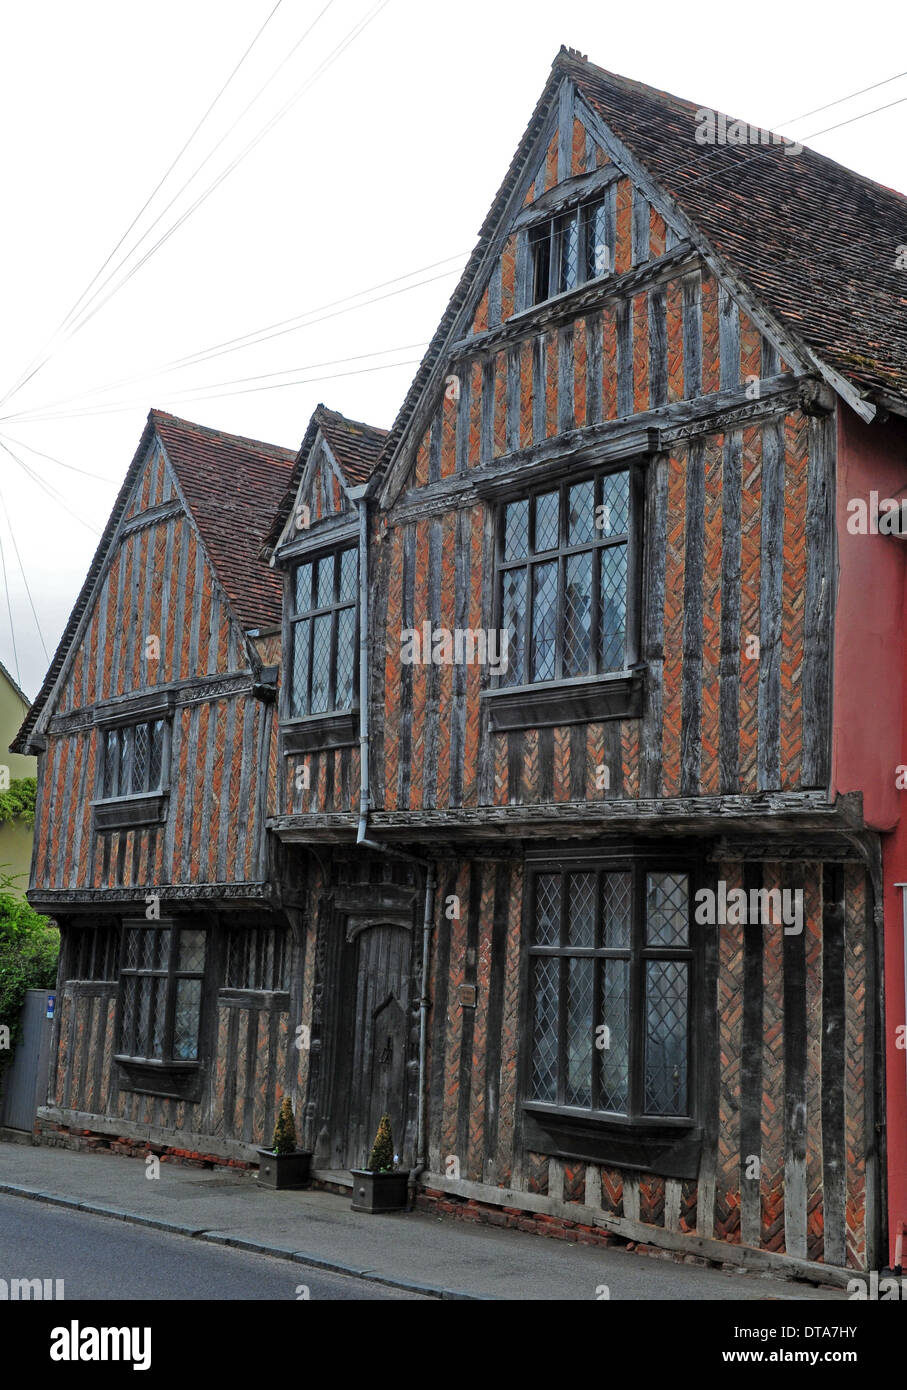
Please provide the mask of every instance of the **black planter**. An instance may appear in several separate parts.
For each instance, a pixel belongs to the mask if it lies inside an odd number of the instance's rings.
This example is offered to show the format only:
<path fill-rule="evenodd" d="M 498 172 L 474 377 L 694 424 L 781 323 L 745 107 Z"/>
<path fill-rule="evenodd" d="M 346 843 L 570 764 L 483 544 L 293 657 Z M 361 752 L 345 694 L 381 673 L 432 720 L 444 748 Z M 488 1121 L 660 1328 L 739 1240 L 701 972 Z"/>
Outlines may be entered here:
<path fill-rule="evenodd" d="M 258 1177 L 259 1184 L 276 1190 L 302 1187 L 309 1183 L 312 1152 L 297 1149 L 291 1154 L 276 1155 L 270 1150 L 258 1148 L 260 1163 Z"/>
<path fill-rule="evenodd" d="M 375 1214 L 402 1210 L 407 1207 L 408 1175 L 407 1171 L 381 1173 L 352 1169 L 353 1184 L 353 1193 L 352 1210 Z"/>

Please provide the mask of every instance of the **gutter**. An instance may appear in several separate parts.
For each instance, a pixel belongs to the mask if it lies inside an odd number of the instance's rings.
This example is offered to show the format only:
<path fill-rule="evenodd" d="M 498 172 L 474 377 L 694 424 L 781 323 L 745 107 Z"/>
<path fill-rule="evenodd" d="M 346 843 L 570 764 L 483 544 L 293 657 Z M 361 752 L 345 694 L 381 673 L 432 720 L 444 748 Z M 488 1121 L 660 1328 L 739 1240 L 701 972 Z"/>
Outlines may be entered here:
<path fill-rule="evenodd" d="M 418 1099 L 416 1161 L 409 1173 L 409 1194 L 412 1202 L 418 1180 L 427 1167 L 427 1134 L 426 1111 L 428 986 L 431 938 L 437 877 L 434 862 L 387 845 L 368 836 L 368 816 L 370 801 L 370 730 L 368 644 L 369 623 L 368 558 L 368 485 L 351 491 L 351 497 L 359 509 L 359 739 L 360 755 L 360 806 L 356 842 L 357 846 L 418 865 L 424 871 L 425 881 L 422 940 L 421 991 L 419 1001 Z"/>

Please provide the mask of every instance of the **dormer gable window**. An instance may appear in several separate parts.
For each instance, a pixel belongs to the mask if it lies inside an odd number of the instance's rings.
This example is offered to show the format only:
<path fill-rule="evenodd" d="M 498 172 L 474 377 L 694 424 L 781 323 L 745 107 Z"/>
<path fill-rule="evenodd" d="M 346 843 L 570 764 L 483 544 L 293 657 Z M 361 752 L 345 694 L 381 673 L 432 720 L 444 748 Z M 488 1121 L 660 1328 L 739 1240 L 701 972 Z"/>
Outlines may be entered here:
<path fill-rule="evenodd" d="M 559 213 L 532 226 L 529 231 L 532 273 L 531 283 L 532 303 L 538 303 L 576 288 L 610 272 L 610 249 L 606 231 L 606 212 L 604 196 L 600 195 L 568 211 Z"/>

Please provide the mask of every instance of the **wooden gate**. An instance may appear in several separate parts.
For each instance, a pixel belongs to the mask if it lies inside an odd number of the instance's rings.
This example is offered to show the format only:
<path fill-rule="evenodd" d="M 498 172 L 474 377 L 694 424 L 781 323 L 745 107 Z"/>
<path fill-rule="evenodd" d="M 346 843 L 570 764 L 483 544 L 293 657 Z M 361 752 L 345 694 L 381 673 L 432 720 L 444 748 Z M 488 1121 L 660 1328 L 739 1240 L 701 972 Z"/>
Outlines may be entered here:
<path fill-rule="evenodd" d="M 350 945 L 355 952 L 354 1010 L 352 1020 L 347 1151 L 347 1164 L 359 1168 L 367 1161 L 377 1126 L 383 1113 L 390 1115 L 396 1151 L 401 1152 L 406 1124 L 406 1078 L 407 1022 L 410 1006 L 410 932 L 398 925 L 370 925 L 357 931 Z"/>

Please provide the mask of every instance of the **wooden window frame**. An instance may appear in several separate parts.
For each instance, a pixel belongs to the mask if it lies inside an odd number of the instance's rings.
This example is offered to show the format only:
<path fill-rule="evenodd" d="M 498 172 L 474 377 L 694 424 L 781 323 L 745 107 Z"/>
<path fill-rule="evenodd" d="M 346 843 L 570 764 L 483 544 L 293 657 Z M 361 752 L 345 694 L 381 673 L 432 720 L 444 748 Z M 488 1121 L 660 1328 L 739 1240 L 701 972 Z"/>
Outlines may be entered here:
<path fill-rule="evenodd" d="M 593 267 L 588 231 L 599 208 L 604 221 L 607 192 L 597 191 L 591 196 L 565 209 L 561 208 L 528 225 L 529 272 L 528 277 L 529 301 L 523 308 L 527 309 L 572 292 L 609 274 L 614 247 L 608 246 L 609 266 L 595 274 L 588 273 Z M 574 283 L 568 285 L 563 274 L 563 247 L 569 224 L 576 222 L 576 274 Z"/>
<path fill-rule="evenodd" d="M 168 691 L 130 699 L 95 711 L 97 750 L 94 799 L 91 804 L 93 829 L 96 833 L 162 823 L 165 819 L 169 797 L 174 693 Z M 115 786 L 107 793 L 107 775 L 110 740 L 112 736 L 126 737 L 125 785 L 131 788 L 134 766 L 135 730 L 144 725 L 150 730 L 152 725 L 159 725 L 161 742 L 160 769 L 156 787 L 138 791 L 120 791 L 123 774 L 122 764 L 118 765 Z"/>
<path fill-rule="evenodd" d="M 275 924 L 263 926 L 230 926 L 226 936 L 226 951 L 224 969 L 224 989 L 233 993 L 246 992 L 276 994 L 285 993 L 289 990 L 291 933 L 285 925 Z M 239 953 L 241 964 L 236 960 Z M 268 933 L 272 938 L 269 944 Z"/>
<path fill-rule="evenodd" d="M 120 927 L 118 922 L 102 922 L 94 926 L 78 924 L 67 928 L 66 952 L 67 969 L 65 977 L 66 981 L 118 982 L 121 947 Z"/>
<path fill-rule="evenodd" d="M 197 1072 L 202 1064 L 201 1056 L 206 1000 L 206 984 L 211 948 L 211 933 L 206 925 L 191 924 L 182 919 L 161 918 L 152 922 L 144 919 L 123 919 L 121 936 L 115 1033 L 118 1050 L 113 1059 L 127 1069 L 160 1070 L 167 1079 L 175 1072 Z M 162 1058 L 156 1058 L 139 1052 L 125 1050 L 123 1035 L 124 980 L 128 978 L 139 980 L 146 977 L 166 980 Z M 173 1054 L 177 985 L 181 979 L 199 979 L 202 984 L 196 1043 L 197 1055 L 193 1058 L 177 1058 Z M 136 929 L 145 932 L 170 931 L 166 966 L 158 968 L 132 967 L 126 965 L 129 931 Z M 205 959 L 201 970 L 181 970 L 178 964 L 179 938 L 182 931 L 202 931 L 205 938 Z M 134 1048 L 138 1043 L 138 1017 L 134 1021 L 131 1041 Z M 143 1044 L 147 1050 L 149 1043 L 147 1038 Z"/>
<path fill-rule="evenodd" d="M 359 621 L 358 584 L 358 544 L 349 540 L 303 553 L 288 571 L 287 615 L 287 669 L 286 694 L 282 722 L 304 731 L 307 726 L 325 726 L 325 732 L 338 720 L 344 731 L 358 704 L 357 695 Z M 311 566 L 313 570 L 324 559 L 329 557 L 334 559 L 334 579 L 332 603 L 299 611 L 296 607 L 297 572 L 303 566 Z M 312 636 L 315 619 L 331 615 L 331 629 L 327 709 L 316 712 L 311 712 L 313 647 Z M 339 615 L 350 610 L 354 611 L 352 675 L 352 691 L 349 705 L 337 706 L 336 695 Z M 308 621 L 310 634 L 304 697 L 301 705 L 294 683 L 295 654 L 297 627 Z M 340 600 L 341 556 L 348 551 L 356 552 L 356 593 L 352 600 Z"/>
<path fill-rule="evenodd" d="M 668 1176 L 695 1177 L 702 1143 L 703 1079 L 706 1068 L 701 1052 L 706 1029 L 703 1017 L 704 938 L 694 921 L 695 891 L 702 881 L 702 866 L 696 858 L 678 856 L 676 850 L 631 852 L 610 855 L 588 854 L 573 849 L 556 858 L 540 852 L 527 862 L 523 914 L 523 1038 L 519 1079 L 524 1149 L 565 1157 L 638 1168 Z M 600 1074 L 593 1038 L 592 1103 L 588 1108 L 564 1103 L 566 1056 L 566 970 L 559 972 L 557 1008 L 558 1102 L 552 1103 L 532 1097 L 532 1072 L 535 1049 L 535 1003 L 532 977 L 534 960 L 543 957 L 594 959 L 593 1008 L 601 1001 L 601 961 L 611 958 L 630 959 L 628 1113 L 617 1113 L 598 1109 Z M 686 1114 L 666 1115 L 647 1113 L 644 1108 L 645 994 L 645 961 L 651 959 L 682 959 L 688 963 Z M 688 881 L 688 944 L 684 947 L 646 946 L 646 876 L 651 873 L 686 874 Z M 628 949 L 600 947 L 600 878 L 607 872 L 632 873 L 631 945 Z M 596 874 L 594 947 L 567 946 L 568 875 L 589 872 Z M 561 877 L 560 931 L 557 947 L 535 946 L 536 880 L 547 873 Z"/>
<path fill-rule="evenodd" d="M 509 491 L 500 501 L 496 518 L 494 620 L 497 629 L 503 629 L 504 575 L 509 571 L 522 569 L 526 575 L 523 654 L 524 668 L 520 684 L 507 684 L 506 674 L 491 677 L 488 692 L 505 692 L 513 696 L 554 693 L 556 705 L 558 691 L 625 678 L 640 666 L 642 591 L 642 566 L 645 486 L 643 465 L 625 460 L 617 464 L 591 466 L 573 474 L 563 471 L 520 490 Z M 600 559 L 593 558 L 592 606 L 589 639 L 591 670 L 565 677 L 563 616 L 566 586 L 565 569 L 568 557 L 589 552 L 595 557 L 618 546 L 627 547 L 624 654 L 621 668 L 602 669 L 600 654 L 599 608 L 600 604 Z M 622 472 L 628 475 L 628 515 L 626 531 L 570 546 L 568 534 L 568 500 L 570 487 L 593 480 L 593 506 L 600 504 L 602 479 Z M 553 562 L 558 564 L 558 613 L 554 676 L 546 680 L 531 680 L 532 626 L 534 603 L 532 576 L 538 565 Z M 559 527 L 557 548 L 540 552 L 535 550 L 533 530 L 537 498 L 556 490 L 559 495 Z M 516 561 L 505 559 L 505 530 L 508 505 L 525 500 L 529 505 L 527 553 Z M 614 714 L 632 713 L 620 706 Z"/>

